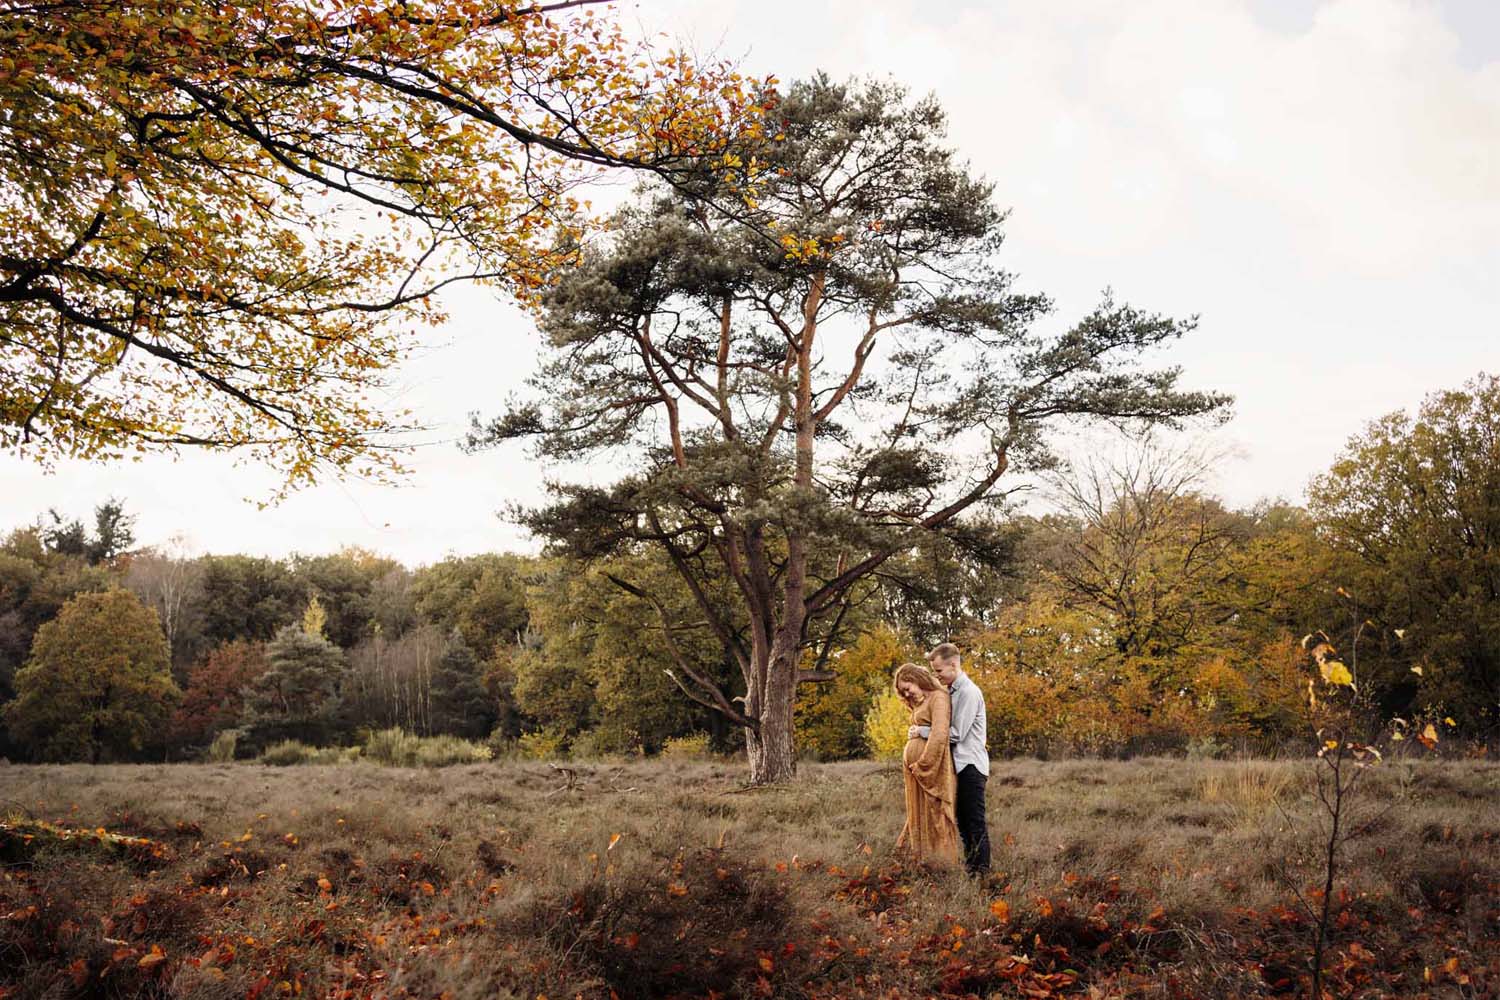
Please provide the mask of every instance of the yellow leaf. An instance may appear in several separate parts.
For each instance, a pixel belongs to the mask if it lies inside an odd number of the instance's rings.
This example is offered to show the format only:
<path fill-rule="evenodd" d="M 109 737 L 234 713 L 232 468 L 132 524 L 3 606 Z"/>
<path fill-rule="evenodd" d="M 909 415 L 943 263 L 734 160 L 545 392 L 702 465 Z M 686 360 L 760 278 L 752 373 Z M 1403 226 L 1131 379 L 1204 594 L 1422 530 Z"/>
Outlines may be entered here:
<path fill-rule="evenodd" d="M 1353 686 L 1353 676 L 1346 666 L 1338 661 L 1329 661 L 1320 665 L 1320 671 L 1325 682 L 1334 686 Z"/>
<path fill-rule="evenodd" d="M 1444 717 L 1443 721 L 1446 726 L 1452 727 L 1456 727 L 1456 721 L 1450 717 Z"/>
<path fill-rule="evenodd" d="M 1404 639 L 1406 631 L 1406 629 L 1393 629 L 1394 633 L 1398 639 Z"/>
<path fill-rule="evenodd" d="M 1423 668 L 1419 665 L 1415 665 L 1410 668 L 1411 672 L 1419 676 L 1423 676 Z"/>
<path fill-rule="evenodd" d="M 1010 918 L 1010 907 L 1008 901 L 1001 899 L 997 899 L 990 904 L 990 911 L 997 920 L 1003 923 L 1009 922 Z"/>
<path fill-rule="evenodd" d="M 606 849 L 608 851 L 613 849 L 621 839 L 622 834 L 618 833 L 613 833 L 610 837 L 608 845 Z"/>
<path fill-rule="evenodd" d="M 139 968 L 151 968 L 159 964 L 165 960 L 167 956 L 159 945 L 152 945 L 149 953 L 141 958 L 137 963 Z"/>

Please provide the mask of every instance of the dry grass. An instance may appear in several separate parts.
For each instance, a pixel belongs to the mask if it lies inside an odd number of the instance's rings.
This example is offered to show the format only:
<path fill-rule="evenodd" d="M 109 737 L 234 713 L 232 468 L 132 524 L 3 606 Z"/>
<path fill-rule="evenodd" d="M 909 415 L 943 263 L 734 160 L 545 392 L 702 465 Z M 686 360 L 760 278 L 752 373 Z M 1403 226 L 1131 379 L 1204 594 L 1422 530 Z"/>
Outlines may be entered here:
<path fill-rule="evenodd" d="M 581 787 L 571 792 L 546 764 L 492 763 L 425 771 L 353 765 L 281 769 L 242 764 L 0 767 L 0 812 L 140 834 L 170 845 L 169 861 L 131 864 L 80 848 L 41 847 L 12 858 L 1 885 L 0 982 L 17 996 L 273 996 L 279 988 L 318 995 L 522 996 L 811 995 L 1019 995 L 1018 988 L 1135 996 L 1269 996 L 1277 979 L 1295 980 L 1303 933 L 1292 892 L 1318 881 L 1318 809 L 1305 765 L 1295 762 L 997 761 L 988 786 L 996 878 L 988 884 L 905 868 L 889 852 L 901 824 L 899 771 L 873 762 L 806 766 L 791 787 L 746 791 L 738 764 L 681 761 L 579 766 Z M 1364 798 L 1368 831 L 1350 845 L 1339 941 L 1344 981 L 1358 986 L 1367 954 L 1369 997 L 1403 983 L 1407 996 L 1495 996 L 1500 987 L 1500 765 L 1480 762 L 1392 764 L 1373 774 Z M 1077 973 L 1078 983 L 1040 977 L 1044 967 Z M 154 943 L 169 957 L 141 968 Z"/>

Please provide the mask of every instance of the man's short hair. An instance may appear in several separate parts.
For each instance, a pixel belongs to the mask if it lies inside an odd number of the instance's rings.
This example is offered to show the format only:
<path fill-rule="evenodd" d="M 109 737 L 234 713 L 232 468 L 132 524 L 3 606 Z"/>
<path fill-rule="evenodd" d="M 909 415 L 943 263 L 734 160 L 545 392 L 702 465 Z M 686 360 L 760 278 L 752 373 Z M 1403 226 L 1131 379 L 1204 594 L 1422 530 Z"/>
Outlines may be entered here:
<path fill-rule="evenodd" d="M 941 661 L 945 662 L 950 660 L 957 661 L 960 657 L 960 648 L 952 642 L 945 642 L 937 645 L 930 651 L 927 657 L 929 663 Z"/>

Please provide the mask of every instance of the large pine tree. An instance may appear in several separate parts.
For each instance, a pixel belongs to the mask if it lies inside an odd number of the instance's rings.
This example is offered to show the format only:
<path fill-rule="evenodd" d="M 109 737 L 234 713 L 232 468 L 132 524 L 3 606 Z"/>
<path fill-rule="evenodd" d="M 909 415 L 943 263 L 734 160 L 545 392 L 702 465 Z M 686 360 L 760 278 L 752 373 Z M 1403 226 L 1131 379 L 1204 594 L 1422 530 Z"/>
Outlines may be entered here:
<path fill-rule="evenodd" d="M 1219 409 L 1225 397 L 1178 389 L 1176 368 L 1147 368 L 1141 357 L 1193 326 L 1106 301 L 1060 333 L 1040 328 L 1051 307 L 1045 296 L 1020 292 L 997 262 L 1004 218 L 989 184 L 971 175 L 944 141 L 945 118 L 933 99 L 915 101 L 891 84 L 839 85 L 820 77 L 792 88 L 763 123 L 764 138 L 705 168 L 704 192 L 663 191 L 620 215 L 613 238 L 564 275 L 548 301 L 547 348 L 535 396 L 475 433 L 474 444 L 536 434 L 543 458 L 600 461 L 633 454 L 631 471 L 608 486 L 559 486 L 557 503 L 524 515 L 532 530 L 579 555 L 611 554 L 645 543 L 665 554 L 699 604 L 689 620 L 674 616 L 635 580 L 616 581 L 641 598 L 668 639 L 707 627 L 740 670 L 738 690 L 725 690 L 688 656 L 674 654 L 673 674 L 685 692 L 745 727 L 753 781 L 779 781 L 793 774 L 792 714 L 797 684 L 826 674 L 805 669 L 808 648 L 824 649 L 864 584 L 900 563 L 899 555 L 941 541 L 978 553 L 995 545 L 972 517 L 1004 498 L 1006 477 L 1048 462 L 1043 429 L 1067 417 L 1162 424 Z M 712 583 L 730 581 L 729 604 L 711 598 Z"/>

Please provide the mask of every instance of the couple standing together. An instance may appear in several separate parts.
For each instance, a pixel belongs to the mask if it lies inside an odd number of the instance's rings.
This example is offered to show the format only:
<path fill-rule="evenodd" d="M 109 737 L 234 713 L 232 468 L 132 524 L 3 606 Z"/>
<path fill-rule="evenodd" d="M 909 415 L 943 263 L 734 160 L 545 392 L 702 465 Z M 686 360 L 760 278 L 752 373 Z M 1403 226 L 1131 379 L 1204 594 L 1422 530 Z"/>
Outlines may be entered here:
<path fill-rule="evenodd" d="M 894 677 L 895 690 L 912 712 L 907 743 L 903 753 L 906 821 L 896 845 L 921 860 L 939 864 L 957 864 L 961 840 L 964 865 L 971 875 L 984 875 L 990 868 L 990 850 L 985 813 L 985 790 L 989 769 L 985 704 L 981 689 L 961 671 L 959 648 L 950 642 L 936 646 L 927 656 L 930 669 L 911 662 L 898 667 Z"/>

